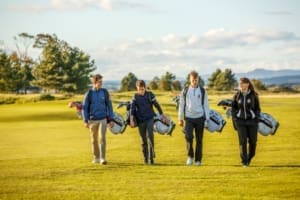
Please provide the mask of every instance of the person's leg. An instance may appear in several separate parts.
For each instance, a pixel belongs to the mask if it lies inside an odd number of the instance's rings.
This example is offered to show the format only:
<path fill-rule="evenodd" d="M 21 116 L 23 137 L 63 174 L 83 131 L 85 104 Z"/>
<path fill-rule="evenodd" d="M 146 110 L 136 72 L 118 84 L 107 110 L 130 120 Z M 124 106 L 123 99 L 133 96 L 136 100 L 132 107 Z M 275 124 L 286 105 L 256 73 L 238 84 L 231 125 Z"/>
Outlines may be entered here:
<path fill-rule="evenodd" d="M 204 122 L 204 118 L 200 118 L 199 120 L 198 118 L 196 122 L 195 120 L 195 126 L 196 124 L 195 131 L 196 145 L 195 158 L 195 162 L 198 164 L 200 164 L 202 160 L 203 141 Z"/>
<path fill-rule="evenodd" d="M 148 157 L 150 164 L 153 164 L 154 162 L 155 155 L 154 146 L 154 142 L 153 125 L 153 119 L 149 119 L 151 120 L 147 121 L 147 126 L 146 130 L 148 139 Z"/>
<path fill-rule="evenodd" d="M 140 123 L 138 126 L 141 142 L 141 145 L 144 158 L 144 162 L 147 163 L 148 163 L 148 148 L 147 135 L 146 130 L 147 126 L 145 125 L 148 125 L 144 122 L 145 123 Z"/>
<path fill-rule="evenodd" d="M 90 130 L 91 140 L 92 147 L 92 151 L 94 156 L 94 163 L 96 163 L 100 162 L 100 158 L 99 143 L 98 128 L 99 130 L 99 122 L 97 121 L 91 121 L 89 126 Z"/>
<path fill-rule="evenodd" d="M 247 165 L 248 163 L 247 146 L 247 127 L 245 125 L 237 123 L 237 125 L 236 123 L 238 133 L 240 149 L 240 155 L 243 165 Z"/>
<path fill-rule="evenodd" d="M 104 119 L 100 121 L 99 129 L 98 129 L 100 137 L 100 159 L 102 164 L 106 164 L 106 135 L 107 125 L 107 121 L 108 120 Z"/>
<path fill-rule="evenodd" d="M 194 126 L 191 120 L 192 119 L 186 119 L 185 122 L 185 133 L 186 145 L 188 160 L 194 158 L 193 141 L 193 132 Z M 188 163 L 186 164 L 190 164 L 192 163 Z"/>
<path fill-rule="evenodd" d="M 248 126 L 248 132 L 249 136 L 248 134 L 249 140 L 249 150 L 248 161 L 248 165 L 250 164 L 251 160 L 255 155 L 256 151 L 257 137 L 258 126 L 259 125 L 255 124 L 251 126 Z"/>

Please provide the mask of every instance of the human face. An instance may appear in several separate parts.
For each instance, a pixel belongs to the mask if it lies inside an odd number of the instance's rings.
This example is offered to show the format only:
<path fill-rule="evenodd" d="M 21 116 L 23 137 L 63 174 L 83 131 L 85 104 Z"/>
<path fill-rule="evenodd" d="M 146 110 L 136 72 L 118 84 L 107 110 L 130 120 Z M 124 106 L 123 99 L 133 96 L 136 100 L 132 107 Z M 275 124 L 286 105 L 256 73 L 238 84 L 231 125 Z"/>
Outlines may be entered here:
<path fill-rule="evenodd" d="M 145 93 L 145 87 L 137 87 L 138 94 L 140 95 L 144 95 Z"/>
<path fill-rule="evenodd" d="M 102 86 L 102 79 L 98 79 L 94 84 L 94 86 L 96 89 L 100 89 Z"/>
<path fill-rule="evenodd" d="M 190 76 L 190 85 L 195 88 L 196 87 L 198 86 L 198 77 L 196 77 Z"/>
<path fill-rule="evenodd" d="M 240 86 L 240 90 L 243 92 L 247 92 L 249 88 L 249 83 L 240 82 L 239 84 Z"/>

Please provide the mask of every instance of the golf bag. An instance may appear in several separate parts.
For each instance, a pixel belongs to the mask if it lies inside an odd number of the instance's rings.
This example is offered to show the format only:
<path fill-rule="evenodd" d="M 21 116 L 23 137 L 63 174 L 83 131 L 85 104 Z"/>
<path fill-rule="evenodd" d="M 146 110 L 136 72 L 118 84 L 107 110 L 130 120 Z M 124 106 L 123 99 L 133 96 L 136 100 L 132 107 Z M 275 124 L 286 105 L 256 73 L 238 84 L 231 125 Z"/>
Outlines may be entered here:
<path fill-rule="evenodd" d="M 172 102 L 176 104 L 176 109 L 178 112 L 180 100 L 180 96 L 175 96 L 172 100 Z"/>
<path fill-rule="evenodd" d="M 161 115 L 157 114 L 156 115 L 154 118 L 154 125 L 153 127 L 154 131 L 160 134 L 165 135 L 169 135 L 171 136 L 174 129 L 176 125 L 175 124 L 171 118 L 165 115 L 164 114 L 165 120 L 164 122 L 163 119 Z"/>
<path fill-rule="evenodd" d="M 114 118 L 111 120 L 114 122 L 114 126 L 113 127 L 109 127 L 109 130 L 112 132 L 110 133 L 117 134 L 122 134 L 125 130 L 127 126 L 127 123 L 126 122 L 121 115 L 115 112 L 114 113 Z"/>
<path fill-rule="evenodd" d="M 267 113 L 261 112 L 259 117 L 258 130 L 259 133 L 264 136 L 272 135 L 276 135 L 275 134 L 279 126 L 279 123 L 274 117 Z M 231 99 L 227 99 L 225 100 L 221 100 L 218 104 L 218 106 L 223 106 L 223 107 L 225 110 L 227 106 L 228 107 L 226 113 L 226 114 L 229 119 L 232 115 L 231 111 L 232 101 Z"/>
<path fill-rule="evenodd" d="M 269 114 L 261 112 L 260 114 L 258 126 L 258 131 L 261 135 L 266 136 L 271 135 L 275 135 L 276 132 L 279 126 L 279 124 L 276 119 Z"/>
<path fill-rule="evenodd" d="M 222 132 L 223 129 L 226 124 L 226 122 L 222 116 L 221 114 L 214 110 L 210 110 L 209 115 L 210 115 L 209 118 L 208 123 L 205 124 L 205 128 L 210 132 Z"/>

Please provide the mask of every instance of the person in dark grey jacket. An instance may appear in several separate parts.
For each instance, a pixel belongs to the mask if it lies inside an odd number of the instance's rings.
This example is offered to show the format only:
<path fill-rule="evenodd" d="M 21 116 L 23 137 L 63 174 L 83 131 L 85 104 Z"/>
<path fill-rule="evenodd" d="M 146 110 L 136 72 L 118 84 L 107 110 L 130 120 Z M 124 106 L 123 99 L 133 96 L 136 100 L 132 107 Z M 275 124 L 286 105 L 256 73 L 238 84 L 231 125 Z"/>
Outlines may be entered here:
<path fill-rule="evenodd" d="M 93 163 L 100 163 L 104 165 L 107 164 L 106 157 L 106 134 L 107 124 L 112 127 L 114 124 L 112 120 L 114 116 L 113 113 L 112 104 L 108 92 L 105 88 L 101 88 L 102 86 L 102 76 L 99 74 L 97 74 L 92 77 L 93 84 L 93 88 L 86 93 L 84 98 L 83 105 L 83 119 L 85 127 L 90 129 L 91 136 L 92 146 L 94 157 Z"/>
<path fill-rule="evenodd" d="M 130 126 L 133 127 L 138 126 L 139 132 L 141 139 L 142 150 L 144 158 L 144 164 L 154 164 L 155 153 L 154 152 L 154 142 L 153 127 L 155 112 L 154 114 L 153 105 L 154 105 L 158 111 L 160 115 L 162 115 L 163 120 L 165 120 L 162 110 L 153 93 L 149 91 L 146 91 L 146 83 L 142 80 L 138 80 L 136 83 L 137 92 L 133 97 L 130 109 Z"/>
<path fill-rule="evenodd" d="M 256 150 L 257 137 L 258 127 L 258 121 L 260 114 L 260 105 L 258 95 L 255 90 L 253 85 L 249 79 L 245 77 L 241 78 L 240 79 L 239 85 L 240 87 L 236 93 L 233 98 L 232 109 L 232 115 L 234 126 L 238 132 L 239 141 L 240 149 L 240 155 L 242 164 L 244 167 L 249 166 L 251 161 L 255 154 Z M 247 149 L 247 143 L 249 143 L 249 147 Z"/>

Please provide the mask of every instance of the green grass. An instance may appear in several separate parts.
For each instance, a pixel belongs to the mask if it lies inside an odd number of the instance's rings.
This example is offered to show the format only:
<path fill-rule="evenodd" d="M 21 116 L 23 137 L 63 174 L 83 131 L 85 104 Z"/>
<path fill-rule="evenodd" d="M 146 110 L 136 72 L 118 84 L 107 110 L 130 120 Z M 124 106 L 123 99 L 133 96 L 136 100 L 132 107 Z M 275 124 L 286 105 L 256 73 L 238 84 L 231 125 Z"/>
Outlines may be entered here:
<path fill-rule="evenodd" d="M 230 119 L 221 134 L 205 132 L 203 163 L 202 167 L 190 166 L 185 166 L 186 155 L 184 138 L 180 127 L 176 127 L 172 137 L 159 135 L 155 135 L 156 165 L 152 166 L 144 165 L 140 148 L 140 142 L 137 130 L 128 127 L 124 135 L 114 135 L 108 132 L 107 139 L 107 153 L 108 165 L 104 166 L 91 164 L 92 157 L 89 133 L 87 129 L 83 127 L 82 121 L 77 119 L 75 110 L 68 108 L 66 100 L 8 105 L 0 105 L 0 200 L 11 199 L 176 199 L 298 199 L 300 195 L 300 105 L 299 96 L 265 96 L 260 98 L 263 111 L 270 113 L 280 121 L 280 127 L 276 135 L 266 137 L 259 135 L 256 155 L 250 167 L 242 168 L 240 163 L 237 134 L 233 131 Z M 164 110 L 177 122 L 175 106 L 170 103 L 172 93 L 157 93 L 158 98 Z M 122 93 L 112 95 L 114 102 L 131 99 L 131 93 Z M 215 105 L 220 99 L 227 96 L 209 96 L 211 108 L 226 113 Z M 114 110 L 124 114 L 124 109 Z"/>

